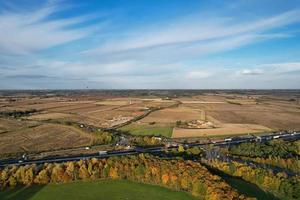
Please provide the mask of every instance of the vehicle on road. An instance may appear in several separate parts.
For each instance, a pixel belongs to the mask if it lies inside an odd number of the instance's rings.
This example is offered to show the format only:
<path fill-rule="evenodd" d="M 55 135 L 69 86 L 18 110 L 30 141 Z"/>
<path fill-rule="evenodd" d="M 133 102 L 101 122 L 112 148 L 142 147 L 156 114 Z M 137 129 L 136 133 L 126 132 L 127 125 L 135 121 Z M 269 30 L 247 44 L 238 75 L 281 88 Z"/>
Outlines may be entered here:
<path fill-rule="evenodd" d="M 107 151 L 99 151 L 99 153 L 98 151 L 99 155 L 106 155 L 107 153 Z"/>

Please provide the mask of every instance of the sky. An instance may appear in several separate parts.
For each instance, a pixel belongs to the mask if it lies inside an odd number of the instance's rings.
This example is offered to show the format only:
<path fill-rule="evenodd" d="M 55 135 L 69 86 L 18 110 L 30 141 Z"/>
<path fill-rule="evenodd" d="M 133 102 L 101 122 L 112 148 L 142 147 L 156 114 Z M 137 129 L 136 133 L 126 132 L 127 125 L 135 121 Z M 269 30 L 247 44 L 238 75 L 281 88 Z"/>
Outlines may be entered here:
<path fill-rule="evenodd" d="M 300 0 L 201 0 L 91 0 L 87 1 L 73 0 L 0 0 L 0 89 L 159 89 L 300 89 Z"/>

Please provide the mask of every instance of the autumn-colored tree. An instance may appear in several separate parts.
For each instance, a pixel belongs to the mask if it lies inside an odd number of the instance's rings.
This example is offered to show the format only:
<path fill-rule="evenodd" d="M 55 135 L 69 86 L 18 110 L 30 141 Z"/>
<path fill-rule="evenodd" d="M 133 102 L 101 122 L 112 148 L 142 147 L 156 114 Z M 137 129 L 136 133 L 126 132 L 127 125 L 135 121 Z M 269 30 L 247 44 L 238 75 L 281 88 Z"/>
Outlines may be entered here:
<path fill-rule="evenodd" d="M 51 177 L 51 182 L 56 183 L 64 182 L 63 179 L 64 174 L 64 170 L 62 166 L 60 164 L 56 164 L 53 168 L 52 170 Z"/>
<path fill-rule="evenodd" d="M 179 145 L 178 148 L 178 152 L 181 153 L 185 152 L 185 150 L 183 146 L 181 145 Z"/>
<path fill-rule="evenodd" d="M 80 179 L 84 180 L 88 180 L 90 176 L 90 174 L 89 174 L 86 166 L 85 163 L 82 163 L 80 166 L 78 174 Z"/>
<path fill-rule="evenodd" d="M 75 166 L 75 163 L 73 162 L 68 162 L 64 165 L 66 165 L 65 173 L 73 180 L 77 180 L 78 179 L 78 175 L 77 170 Z"/>
<path fill-rule="evenodd" d="M 9 186 L 13 188 L 17 185 L 17 182 L 15 177 L 14 176 L 10 176 L 9 179 Z"/>
<path fill-rule="evenodd" d="M 272 171 L 259 168 L 253 168 L 241 163 L 233 162 L 231 163 L 236 167 L 233 167 L 237 170 L 232 173 L 231 169 L 225 172 L 235 176 L 238 176 L 261 187 L 264 190 L 274 194 L 274 195 L 279 197 L 279 198 L 298 199 L 300 198 L 300 192 L 298 192 L 300 188 L 300 178 L 296 176 L 294 177 L 287 177 L 287 175 L 283 173 L 273 173 Z M 216 160 L 211 162 L 211 165 L 218 169 L 222 171 L 227 168 L 229 164 L 227 163 Z"/>
<path fill-rule="evenodd" d="M 29 167 L 25 169 L 25 173 L 23 179 L 24 177 L 23 181 L 23 184 L 26 185 L 31 185 L 33 182 L 34 178 L 33 167 Z"/>
<path fill-rule="evenodd" d="M 50 182 L 50 178 L 48 174 L 48 171 L 46 169 L 42 169 L 44 170 L 41 170 L 35 178 L 34 181 L 34 183 L 39 184 L 46 184 Z"/>
<path fill-rule="evenodd" d="M 187 176 L 183 176 L 182 178 L 181 176 L 180 183 L 182 189 L 187 190 L 189 187 L 189 181 Z"/>
<path fill-rule="evenodd" d="M 149 155 L 140 155 L 138 156 L 116 157 L 105 159 L 96 159 L 84 160 L 76 162 L 69 162 L 58 164 L 47 164 L 36 166 L 33 165 L 21 167 L 23 166 L 13 168 L 9 167 L 0 170 L 0 181 L 1 187 L 15 186 L 17 184 L 27 185 L 32 183 L 41 184 L 46 184 L 50 182 L 59 183 L 63 183 L 78 180 L 93 180 L 99 178 L 125 179 L 152 184 L 156 184 L 178 190 L 185 190 L 202 199 L 211 199 L 215 198 L 222 199 L 247 199 L 241 196 L 219 177 L 211 174 L 205 167 L 198 163 L 192 161 L 176 160 L 165 160 Z"/>
<path fill-rule="evenodd" d="M 7 167 L 6 169 L 2 170 L 0 178 L 0 182 L 2 187 L 6 187 L 7 183 L 8 178 L 9 180 L 9 175 Z"/>
<path fill-rule="evenodd" d="M 114 179 L 115 179 L 119 178 L 117 169 L 115 167 L 111 167 L 109 172 L 109 176 Z"/>
<path fill-rule="evenodd" d="M 163 174 L 162 177 L 162 182 L 164 185 L 168 185 L 167 184 L 169 181 L 169 175 L 167 174 Z"/>
<path fill-rule="evenodd" d="M 192 182 L 192 192 L 191 192 L 194 196 L 198 197 L 202 197 L 203 198 L 206 194 L 206 187 L 205 189 L 204 183 L 203 183 L 199 180 L 198 179 L 194 179 Z"/>

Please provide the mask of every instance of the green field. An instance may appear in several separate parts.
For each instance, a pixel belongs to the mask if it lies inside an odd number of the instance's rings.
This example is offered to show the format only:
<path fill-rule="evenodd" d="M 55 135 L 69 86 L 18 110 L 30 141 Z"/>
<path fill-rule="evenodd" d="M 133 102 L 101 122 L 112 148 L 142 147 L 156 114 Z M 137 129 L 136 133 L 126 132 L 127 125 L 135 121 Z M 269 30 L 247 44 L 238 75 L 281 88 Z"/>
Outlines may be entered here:
<path fill-rule="evenodd" d="M 172 136 L 173 126 L 171 125 L 160 125 L 156 124 L 152 125 L 146 124 L 131 124 L 121 128 L 120 130 L 129 132 L 130 134 L 137 135 L 150 135 L 161 136 L 170 137 Z"/>
<path fill-rule="evenodd" d="M 72 200 L 156 200 L 193 200 L 197 199 L 187 193 L 170 190 L 162 187 L 152 185 L 142 184 L 124 180 L 102 180 L 104 181 L 86 182 L 79 182 L 66 184 L 56 185 L 52 184 L 44 186 L 33 186 L 25 188 L 16 189 L 12 190 L 11 189 L 0 191 L 0 199 L 3 200 Z"/>

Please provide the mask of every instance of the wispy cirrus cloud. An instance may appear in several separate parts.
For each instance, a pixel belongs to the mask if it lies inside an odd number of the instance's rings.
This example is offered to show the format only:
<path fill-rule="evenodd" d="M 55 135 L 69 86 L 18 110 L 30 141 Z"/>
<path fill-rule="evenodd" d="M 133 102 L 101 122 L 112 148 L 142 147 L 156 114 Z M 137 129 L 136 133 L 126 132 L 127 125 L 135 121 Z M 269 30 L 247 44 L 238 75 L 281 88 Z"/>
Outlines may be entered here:
<path fill-rule="evenodd" d="M 239 70 L 235 73 L 238 75 L 263 75 L 263 74 L 267 76 L 282 76 L 295 73 L 297 75 L 299 75 L 300 73 L 300 62 L 289 62 L 285 63 L 277 63 L 263 64 L 255 66 L 255 68 L 251 68 Z"/>
<path fill-rule="evenodd" d="M 241 76 L 245 75 L 250 76 L 256 76 L 258 75 L 264 78 L 270 77 L 271 78 L 276 78 L 290 76 L 290 75 L 299 76 L 300 74 L 300 62 L 288 62 L 286 63 L 279 63 L 261 64 L 250 68 L 239 70 L 236 73 L 237 76 Z"/>
<path fill-rule="evenodd" d="M 189 79 L 200 79 L 207 78 L 213 75 L 214 74 L 210 71 L 206 70 L 194 70 L 196 71 L 192 70 L 194 71 L 190 71 L 186 73 L 186 77 Z"/>
<path fill-rule="evenodd" d="M 66 18 L 61 18 L 51 19 L 51 16 L 62 11 L 61 7 L 54 3 L 46 3 L 41 8 L 37 8 L 33 10 L 22 10 L 18 12 L 10 11 L 0 12 L 0 54 L 6 54 L 19 55 L 26 54 L 49 48 L 83 38 L 91 34 L 101 27 L 100 23 L 88 26 L 80 26 L 84 23 L 97 19 L 97 15 L 93 14 Z"/>
<path fill-rule="evenodd" d="M 114 39 L 106 42 L 98 47 L 86 51 L 84 52 L 90 55 L 99 55 L 124 54 L 124 52 L 129 52 L 133 53 L 143 51 L 147 52 L 152 49 L 165 51 L 171 49 L 175 51 L 180 51 L 188 49 L 194 50 L 201 49 L 200 53 L 205 53 L 204 49 L 209 53 L 213 52 L 213 46 L 218 51 L 222 48 L 226 50 L 236 46 L 242 45 L 256 41 L 291 36 L 287 33 L 282 33 L 270 32 L 277 29 L 300 21 L 300 10 L 296 9 L 296 10 L 289 11 L 273 16 L 261 19 L 260 18 L 246 21 L 242 21 L 239 19 L 226 17 L 226 16 L 210 18 L 202 15 L 194 15 L 177 19 L 170 20 L 163 23 L 145 26 L 131 31 L 126 31 L 130 33 L 127 37 L 120 39 Z M 220 46 L 215 44 L 220 42 Z"/>
<path fill-rule="evenodd" d="M 290 62 L 286 63 L 278 63 L 268 64 L 262 65 L 262 69 L 263 68 L 270 73 L 276 74 L 279 75 L 293 74 L 294 73 L 296 75 L 300 75 L 300 62 Z"/>
<path fill-rule="evenodd" d="M 14 79 L 55 79 L 56 77 L 47 76 L 43 75 L 27 74 L 20 74 L 16 75 L 13 75 L 5 76 L 5 78 Z"/>
<path fill-rule="evenodd" d="M 263 73 L 263 70 L 259 69 L 242 69 L 244 70 L 238 71 L 238 74 L 245 75 L 259 75 Z"/>
<path fill-rule="evenodd" d="M 109 17 L 102 18 L 103 14 L 99 11 L 84 15 L 80 12 L 64 13 L 69 10 L 65 8 L 55 1 L 33 9 L 14 9 L 0 12 L 0 71 L 2 88 L 9 82 L 13 85 L 19 84 L 30 87 L 40 83 L 46 87 L 48 83 L 52 88 L 59 87 L 76 87 L 89 84 L 101 88 L 159 88 L 159 86 L 166 88 L 208 88 L 212 86 L 216 88 L 249 87 L 259 87 L 267 82 L 277 87 L 288 83 L 280 84 L 284 78 L 291 77 L 295 81 L 288 84 L 296 85 L 299 67 L 298 59 L 286 60 L 269 64 L 262 64 L 270 61 L 256 61 L 255 57 L 240 54 L 235 63 L 245 60 L 254 60 L 251 64 L 245 63 L 238 65 L 225 64 L 209 58 L 209 56 L 219 55 L 219 60 L 226 59 L 226 54 L 244 47 L 268 41 L 273 41 L 294 38 L 298 33 L 296 28 L 292 29 L 286 28 L 300 23 L 300 10 L 296 8 L 279 12 L 266 13 L 266 15 L 253 15 L 245 18 L 235 15 L 231 12 L 214 13 L 207 15 L 200 11 L 171 18 L 161 17 L 159 21 L 149 20 L 144 23 L 136 23 L 128 21 L 124 12 L 115 13 L 119 17 L 113 18 L 114 24 L 105 24 Z M 42 51 L 52 47 L 51 51 Z M 252 83 L 253 78 L 258 80 Z M 273 83 L 275 79 L 280 81 Z"/>
<path fill-rule="evenodd" d="M 142 66 L 146 68 L 138 68 L 139 64 L 134 61 L 121 62 L 117 63 L 100 63 L 94 62 L 88 63 L 84 62 L 46 61 L 39 61 L 33 64 L 38 67 L 17 71 L 13 70 L 0 72 L 2 80 L 5 80 L 6 84 L 10 82 L 14 84 L 17 80 L 21 80 L 25 83 L 22 87 L 27 84 L 31 86 L 39 82 L 42 84 L 41 87 L 48 84 L 50 88 L 55 88 L 58 83 L 66 84 L 71 88 L 86 86 L 90 88 L 97 87 L 98 82 L 98 88 L 162 88 L 190 88 L 194 89 L 201 88 L 223 88 L 227 89 L 234 88 L 258 88 L 262 89 L 275 88 L 288 88 L 292 85 L 299 85 L 300 67 L 300 62 L 288 63 L 274 63 L 250 66 L 243 70 L 232 68 L 226 68 L 219 66 L 212 67 L 203 65 L 198 67 L 193 66 L 193 69 L 189 69 L 184 64 L 176 63 L 165 65 L 159 65 L 152 69 L 150 65 Z M 44 75 L 45 68 L 51 69 Z M 254 82 L 254 75 L 257 75 Z M 73 85 L 68 84 L 73 83 Z"/>

